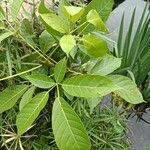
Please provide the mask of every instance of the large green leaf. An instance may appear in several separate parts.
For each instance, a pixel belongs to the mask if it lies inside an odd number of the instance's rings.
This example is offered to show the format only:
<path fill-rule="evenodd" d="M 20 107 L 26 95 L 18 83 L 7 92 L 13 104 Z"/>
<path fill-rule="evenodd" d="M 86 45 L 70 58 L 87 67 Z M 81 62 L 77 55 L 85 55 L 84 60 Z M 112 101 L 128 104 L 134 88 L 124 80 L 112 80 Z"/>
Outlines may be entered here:
<path fill-rule="evenodd" d="M 104 55 L 109 52 L 107 45 L 107 43 L 102 39 L 98 38 L 94 35 L 88 34 L 87 36 L 86 34 L 83 38 L 83 43 L 85 47 L 86 51 L 87 54 L 92 57 L 100 57 Z"/>
<path fill-rule="evenodd" d="M 114 2 L 114 0 L 92 0 L 85 8 L 84 14 L 82 15 L 80 20 L 80 24 L 82 24 L 86 22 L 86 17 L 90 10 L 95 9 L 98 13 L 103 21 L 106 22 L 107 19 L 112 10 Z M 94 27 L 93 26 L 88 24 L 88 25 L 86 24 L 84 25 L 82 25 L 82 26 L 79 30 L 85 33 L 88 33 L 94 31 Z"/>
<path fill-rule="evenodd" d="M 27 89 L 27 86 L 25 85 L 14 85 L 16 86 L 8 87 L 4 90 L 5 91 L 0 92 L 0 113 L 1 113 L 13 107 L 18 100 L 23 94 Z"/>
<path fill-rule="evenodd" d="M 66 64 L 67 66 L 67 62 L 65 58 L 61 60 L 56 64 L 56 65 L 54 69 L 54 76 L 57 83 L 62 81 L 65 75 L 67 67 Z"/>
<path fill-rule="evenodd" d="M 64 11 L 65 17 L 66 15 L 69 19 L 70 20 L 73 22 L 75 22 L 80 18 L 84 11 L 84 8 L 83 7 L 69 6 L 64 6 Z"/>
<path fill-rule="evenodd" d="M 51 36 L 53 35 L 50 35 L 46 30 L 44 31 L 43 31 L 39 38 L 40 50 L 41 48 L 42 52 L 46 53 L 53 45 L 55 43 L 55 39 Z"/>
<path fill-rule="evenodd" d="M 26 104 L 20 112 L 17 117 L 17 119 L 16 123 L 18 131 L 18 135 L 22 135 L 23 133 L 27 131 L 27 130 L 38 116 L 39 114 L 46 104 L 48 100 L 48 92 L 43 92 L 39 94 L 34 97 L 33 98 L 30 102 Z"/>
<path fill-rule="evenodd" d="M 40 88 L 44 88 L 45 89 L 50 88 L 54 86 L 55 86 L 55 82 L 50 78 L 47 76 L 43 74 L 35 74 L 27 76 L 26 76 L 29 81 L 35 86 Z"/>
<path fill-rule="evenodd" d="M 24 0 L 13 0 L 13 2 L 11 6 L 11 14 L 13 19 L 15 20 L 19 13 L 19 11 L 21 7 Z"/>
<path fill-rule="evenodd" d="M 88 73 L 93 74 L 100 75 L 104 76 L 102 75 L 107 75 L 111 73 L 115 70 L 120 67 L 121 63 L 121 58 L 115 58 L 114 56 L 108 55 L 104 55 L 106 56 L 95 59 L 90 60 L 87 64 L 86 62 L 86 66 L 85 70 L 86 69 Z"/>
<path fill-rule="evenodd" d="M 44 22 L 53 29 L 61 33 L 67 33 L 68 31 L 68 27 L 63 21 L 60 17 L 55 14 L 51 13 L 46 13 L 48 14 L 40 14 L 41 17 Z"/>
<path fill-rule="evenodd" d="M 52 28 L 48 23 L 46 16 L 44 17 L 43 18 L 45 19 L 42 19 L 41 15 L 42 17 L 42 14 L 46 14 L 53 13 L 52 10 L 49 9 L 45 6 L 44 1 L 45 0 L 41 0 L 41 3 L 40 3 L 38 11 L 40 15 L 40 18 L 46 29 L 49 33 L 50 34 L 55 38 L 57 39 L 61 38 L 59 37 L 60 35 L 60 33 Z"/>
<path fill-rule="evenodd" d="M 62 88 L 69 94 L 73 96 L 80 97 L 100 97 L 108 94 L 118 89 L 118 87 L 113 84 L 111 80 L 106 77 L 97 75 L 77 75 L 75 76 L 70 78 L 66 80 L 62 83 Z"/>
<path fill-rule="evenodd" d="M 55 100 L 52 113 L 52 124 L 53 132 L 55 137 L 56 143 L 60 150 L 90 150 L 91 148 L 90 140 L 89 139 L 86 131 L 80 119 L 71 107 L 63 98 L 59 97 Z"/>
<path fill-rule="evenodd" d="M 21 101 L 20 102 L 19 106 L 20 112 L 24 106 L 29 102 L 31 101 L 29 100 L 31 100 L 35 90 L 35 87 L 33 86 L 27 90 L 22 97 Z"/>
<path fill-rule="evenodd" d="M 98 29 L 103 32 L 108 32 L 108 30 L 104 23 L 100 17 L 97 11 L 93 9 L 90 11 L 89 12 L 87 15 L 87 21 L 92 24 Z"/>
<path fill-rule="evenodd" d="M 68 55 L 72 49 L 76 46 L 76 42 L 73 36 L 69 34 L 70 35 L 64 35 L 60 40 L 60 45 L 63 51 Z"/>
<path fill-rule="evenodd" d="M 0 43 L 7 38 L 13 35 L 14 33 L 12 31 L 8 31 L 0 35 Z"/>
<path fill-rule="evenodd" d="M 117 85 L 115 86 L 118 86 L 118 90 L 115 91 L 115 93 L 119 95 L 121 97 L 128 102 L 132 104 L 136 104 L 144 102 L 142 95 L 138 89 L 135 83 L 127 77 L 126 77 L 119 75 L 111 75 L 109 76 L 108 76 L 110 80 L 112 80 L 113 83 Z"/>
<path fill-rule="evenodd" d="M 85 9 L 84 13 L 82 17 L 82 21 L 80 22 L 85 22 L 86 20 L 86 16 L 91 9 L 95 9 L 97 11 L 104 22 L 106 21 L 108 17 L 112 10 L 114 2 L 114 0 L 92 0 Z"/>

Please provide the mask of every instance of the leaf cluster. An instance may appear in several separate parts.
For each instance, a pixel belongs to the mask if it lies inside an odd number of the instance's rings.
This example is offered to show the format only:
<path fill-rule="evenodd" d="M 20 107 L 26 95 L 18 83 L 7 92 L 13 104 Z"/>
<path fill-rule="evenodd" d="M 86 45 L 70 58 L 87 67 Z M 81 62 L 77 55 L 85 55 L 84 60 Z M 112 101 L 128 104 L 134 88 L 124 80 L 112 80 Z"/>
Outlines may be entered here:
<path fill-rule="evenodd" d="M 89 105 L 91 112 L 96 107 L 103 97 L 113 92 L 126 101 L 132 104 L 138 104 L 144 102 L 142 95 L 134 82 L 130 78 L 113 73 L 116 70 L 121 66 L 122 59 L 114 57 L 109 50 L 109 48 L 105 38 L 103 38 L 109 31 L 106 26 L 105 22 L 111 12 L 113 5 L 113 0 L 103 0 L 99 1 L 95 0 L 91 1 L 88 5 L 83 7 L 71 5 L 68 0 L 62 0 L 56 10 L 52 10 L 47 8 L 42 0 L 38 7 L 38 14 L 35 18 L 39 21 L 36 25 L 28 19 L 24 19 L 20 24 L 17 17 L 23 1 L 16 1 L 14 0 L 12 6 L 12 22 L 6 16 L 5 12 L 0 11 L 0 20 L 4 25 L 0 32 L 0 40 L 4 53 L 0 56 L 4 55 L 4 64 L 2 77 L 0 80 L 4 82 L 6 86 L 0 93 L 0 113 L 3 113 L 18 104 L 19 104 L 19 112 L 16 116 L 16 122 L 17 132 L 10 141 L 14 139 L 18 141 L 21 149 L 23 149 L 23 147 L 20 140 L 26 132 L 29 132 L 34 122 L 46 105 L 48 105 L 50 100 L 52 100 L 52 118 L 50 120 L 55 140 L 57 145 L 60 150 L 90 150 L 92 147 L 88 133 L 81 119 L 70 104 L 69 101 L 73 102 L 78 99 L 89 101 Z M 92 33 L 93 31 L 97 31 L 101 32 L 102 38 Z M 41 31 L 40 33 L 36 34 L 37 29 Z"/>

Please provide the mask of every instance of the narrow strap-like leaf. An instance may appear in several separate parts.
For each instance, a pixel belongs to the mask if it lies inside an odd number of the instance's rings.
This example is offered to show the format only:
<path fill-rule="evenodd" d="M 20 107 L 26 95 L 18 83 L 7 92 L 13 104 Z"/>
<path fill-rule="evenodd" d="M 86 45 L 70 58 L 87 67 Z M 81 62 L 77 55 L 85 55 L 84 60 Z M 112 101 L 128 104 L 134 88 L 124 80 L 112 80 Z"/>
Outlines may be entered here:
<path fill-rule="evenodd" d="M 133 27 L 135 16 L 136 9 L 134 9 L 130 23 L 128 31 L 126 35 L 126 37 L 123 48 L 123 55 L 122 53 L 123 57 L 122 62 L 122 67 L 127 67 L 126 64 L 127 59 L 128 61 L 128 57 L 130 53 L 129 49 L 130 51 L 130 46 L 132 33 Z"/>
<path fill-rule="evenodd" d="M 120 26 L 118 38 L 117 44 L 117 48 L 118 52 L 117 50 L 118 54 L 119 55 L 116 54 L 117 57 L 122 57 L 123 50 L 122 46 L 123 48 L 123 42 L 122 44 L 123 40 L 123 36 L 124 22 L 124 14 L 123 14 Z"/>

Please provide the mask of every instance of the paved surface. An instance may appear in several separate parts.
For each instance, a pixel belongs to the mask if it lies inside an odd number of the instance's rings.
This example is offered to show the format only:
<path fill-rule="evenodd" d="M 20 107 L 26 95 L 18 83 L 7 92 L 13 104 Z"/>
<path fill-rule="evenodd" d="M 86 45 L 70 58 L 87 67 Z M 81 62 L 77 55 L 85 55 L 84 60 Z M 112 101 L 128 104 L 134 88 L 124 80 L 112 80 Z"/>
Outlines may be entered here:
<path fill-rule="evenodd" d="M 150 150 L 150 124 L 143 122 L 145 121 L 139 120 L 137 122 L 137 116 L 133 117 L 134 118 L 130 117 L 129 120 L 128 125 L 130 132 L 128 134 L 133 145 L 133 146 L 132 150 Z M 141 117 L 144 119 L 149 122 L 150 122 L 150 108 L 149 108 L 145 111 L 148 113 L 146 113 Z"/>

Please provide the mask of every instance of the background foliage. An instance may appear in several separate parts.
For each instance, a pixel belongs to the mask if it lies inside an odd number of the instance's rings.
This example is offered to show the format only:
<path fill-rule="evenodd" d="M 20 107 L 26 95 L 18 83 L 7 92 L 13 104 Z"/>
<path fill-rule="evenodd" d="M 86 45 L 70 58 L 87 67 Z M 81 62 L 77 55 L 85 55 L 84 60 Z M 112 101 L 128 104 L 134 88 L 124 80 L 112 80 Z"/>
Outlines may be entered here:
<path fill-rule="evenodd" d="M 1 87 L 0 98 L 1 128 L 1 139 L 2 147 L 9 149 L 50 149 L 71 150 L 105 149 L 107 150 L 111 149 L 120 150 L 129 148 L 128 143 L 124 136 L 125 127 L 124 120 L 114 105 L 110 108 L 105 107 L 101 109 L 99 104 L 106 95 L 111 94 L 113 99 L 120 99 L 132 104 L 138 104 L 144 102 L 143 97 L 135 82 L 134 78 L 130 78 L 127 74 L 121 73 L 122 65 L 127 59 L 122 55 L 116 55 L 115 51 L 120 50 L 119 44 L 122 42 L 116 43 L 107 37 L 109 30 L 105 24 L 113 8 L 114 4 L 113 0 L 100 0 L 102 1 L 93 0 L 88 4 L 78 1 L 73 3 L 66 0 L 60 1 L 59 5 L 54 5 L 49 10 L 43 0 L 37 5 L 33 4 L 33 11 L 29 18 L 19 18 L 19 12 L 23 3 L 22 0 L 19 1 L 13 0 L 9 11 L 8 6 L 9 3 L 0 2 L 5 6 L 0 7 L 0 58 L 0 65 L 1 69 L 0 80 Z M 143 38 L 143 33 L 149 32 L 149 28 L 145 31 L 145 24 L 139 37 Z M 113 48 L 115 49 L 114 54 L 110 51 L 108 43 L 112 43 Z M 120 28 L 120 37 L 122 36 L 123 22 Z M 143 41 L 147 40 L 149 36 L 145 36 Z M 131 39 L 127 37 L 127 43 Z M 11 14 L 8 14 L 10 10 Z"/>

